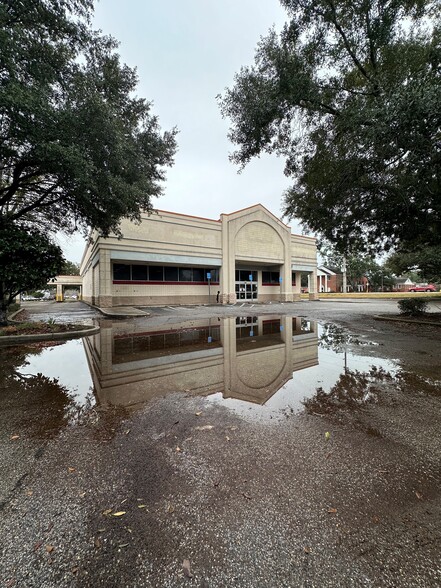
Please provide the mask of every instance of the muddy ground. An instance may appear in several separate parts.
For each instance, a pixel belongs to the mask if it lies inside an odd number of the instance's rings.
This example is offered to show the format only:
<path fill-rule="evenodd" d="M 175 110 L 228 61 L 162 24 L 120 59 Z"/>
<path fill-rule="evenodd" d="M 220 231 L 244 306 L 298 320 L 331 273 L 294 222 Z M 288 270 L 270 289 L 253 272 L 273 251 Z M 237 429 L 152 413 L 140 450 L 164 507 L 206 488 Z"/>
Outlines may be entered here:
<path fill-rule="evenodd" d="M 247 307 L 151 308 L 151 317 L 135 320 L 146 328 L 188 319 L 256 314 L 291 314 L 344 328 L 344 345 L 348 353 L 395 362 L 397 372 L 346 373 L 332 393 L 313 396 L 301 412 L 282 411 L 269 418 L 249 418 L 221 403 L 187 394 L 170 393 L 132 411 L 92 406 L 73 418 L 66 416 L 67 397 L 59 396 L 57 406 L 51 400 L 44 377 L 23 383 L 16 370 L 26 359 L 26 349 L 2 350 L 0 402 L 0 572 L 1 586 L 34 587 L 261 587 L 436 587 L 441 585 L 441 385 L 441 328 L 376 321 L 373 315 L 396 312 L 396 302 L 376 300 L 363 302 L 347 300 Z M 56 315 L 57 320 L 94 320 L 91 311 L 80 302 L 62 305 L 38 303 L 27 305 L 33 316 Z"/>

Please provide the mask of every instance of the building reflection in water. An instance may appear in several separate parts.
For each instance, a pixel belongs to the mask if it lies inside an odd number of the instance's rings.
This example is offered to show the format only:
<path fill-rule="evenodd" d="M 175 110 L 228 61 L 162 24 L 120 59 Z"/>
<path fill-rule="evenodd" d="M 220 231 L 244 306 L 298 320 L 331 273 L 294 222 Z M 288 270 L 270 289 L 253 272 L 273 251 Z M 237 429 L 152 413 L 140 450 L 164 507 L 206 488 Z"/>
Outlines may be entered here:
<path fill-rule="evenodd" d="M 184 392 L 205 395 L 222 391 L 224 398 L 234 398 L 263 405 L 293 376 L 293 372 L 318 364 L 318 345 L 317 324 L 298 317 L 267 316 L 200 320 L 173 325 L 164 325 L 148 331 L 140 331 L 138 325 L 107 321 L 101 322 L 101 331 L 96 335 L 83 339 L 98 401 L 102 404 L 133 406 L 170 392 Z"/>

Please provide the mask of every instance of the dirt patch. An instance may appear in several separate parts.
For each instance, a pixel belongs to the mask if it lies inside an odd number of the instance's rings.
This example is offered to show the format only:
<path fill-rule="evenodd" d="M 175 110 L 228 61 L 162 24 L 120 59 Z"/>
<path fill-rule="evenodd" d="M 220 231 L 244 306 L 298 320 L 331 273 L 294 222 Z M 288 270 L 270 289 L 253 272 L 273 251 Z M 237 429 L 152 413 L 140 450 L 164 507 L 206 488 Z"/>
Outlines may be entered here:
<path fill-rule="evenodd" d="M 391 320 L 404 321 L 408 323 L 413 323 L 418 325 L 431 324 L 439 324 L 441 327 L 441 313 L 425 313 L 418 316 L 412 316 L 408 314 L 396 314 L 378 315 L 377 319 L 378 318 L 384 320 Z"/>
<path fill-rule="evenodd" d="M 84 325 L 72 324 L 59 324 L 40 322 L 24 322 L 22 323 L 13 324 L 0 328 L 0 336 L 31 335 L 48 334 L 72 332 L 79 331 L 84 329 Z"/>

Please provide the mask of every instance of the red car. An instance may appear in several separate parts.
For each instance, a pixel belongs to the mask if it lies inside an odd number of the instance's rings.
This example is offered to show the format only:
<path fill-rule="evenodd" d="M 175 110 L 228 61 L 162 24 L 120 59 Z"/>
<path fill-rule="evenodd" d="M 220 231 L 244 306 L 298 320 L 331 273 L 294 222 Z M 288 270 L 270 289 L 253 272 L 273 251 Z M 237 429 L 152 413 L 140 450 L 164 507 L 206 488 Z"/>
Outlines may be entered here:
<path fill-rule="evenodd" d="M 421 286 L 415 286 L 409 289 L 410 292 L 435 292 L 436 290 L 435 286 L 432 284 L 427 284 L 429 285 Z"/>

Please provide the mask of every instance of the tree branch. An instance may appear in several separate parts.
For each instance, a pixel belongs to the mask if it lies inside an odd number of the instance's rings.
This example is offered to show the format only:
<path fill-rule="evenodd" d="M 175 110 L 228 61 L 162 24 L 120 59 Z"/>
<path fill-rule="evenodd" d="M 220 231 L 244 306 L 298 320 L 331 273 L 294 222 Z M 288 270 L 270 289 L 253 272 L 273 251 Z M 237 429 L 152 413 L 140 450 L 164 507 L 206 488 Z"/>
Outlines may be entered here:
<path fill-rule="evenodd" d="M 3 196 L 0 199 L 0 206 L 8 203 L 13 197 L 20 187 L 20 184 L 28 180 L 33 177 L 40 175 L 40 172 L 36 171 L 22 176 L 19 174 L 30 164 L 20 162 L 14 170 L 12 183 L 6 188 L 0 189 L 0 193 L 5 192 Z M 17 171 L 18 167 L 22 168 Z"/>
<path fill-rule="evenodd" d="M 337 20 L 337 15 L 335 6 L 333 1 L 330 0 L 329 4 L 333 15 L 332 21 L 335 27 L 339 33 L 342 39 L 346 49 L 353 62 L 365 79 L 371 83 L 371 79 L 367 71 L 357 57 L 355 53 L 352 49 L 348 39 L 343 29 Z"/>
<path fill-rule="evenodd" d="M 43 204 L 46 197 L 59 187 L 60 183 L 58 182 L 52 186 L 45 191 L 39 198 L 27 206 L 19 210 L 16 214 L 12 214 L 10 217 L 11 220 L 16 220 L 31 211 L 37 208 L 50 206 L 57 203 L 62 199 L 64 195 L 60 195 L 60 196 Z"/>
<path fill-rule="evenodd" d="M 375 50 L 372 38 L 372 34 L 370 18 L 369 14 L 369 10 L 367 10 L 366 13 L 366 27 L 367 35 L 369 43 L 369 50 L 370 60 L 374 71 L 376 74 L 377 68 L 377 61 L 376 57 Z"/>

